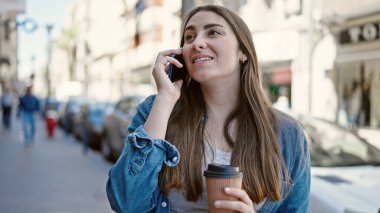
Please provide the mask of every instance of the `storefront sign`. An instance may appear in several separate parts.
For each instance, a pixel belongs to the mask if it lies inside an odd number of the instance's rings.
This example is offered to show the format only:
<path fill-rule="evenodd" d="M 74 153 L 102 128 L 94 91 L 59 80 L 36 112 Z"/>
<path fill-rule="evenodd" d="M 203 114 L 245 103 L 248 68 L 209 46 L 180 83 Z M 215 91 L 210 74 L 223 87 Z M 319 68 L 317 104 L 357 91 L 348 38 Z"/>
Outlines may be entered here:
<path fill-rule="evenodd" d="M 286 68 L 278 68 L 274 69 L 271 75 L 271 83 L 274 85 L 290 85 L 291 83 L 291 79 L 292 75 L 291 71 L 289 67 L 284 67 Z"/>
<path fill-rule="evenodd" d="M 378 40 L 380 41 L 380 20 L 379 22 L 369 23 L 363 25 L 355 26 L 341 32 L 340 35 L 340 44 L 353 44 L 366 42 Z"/>

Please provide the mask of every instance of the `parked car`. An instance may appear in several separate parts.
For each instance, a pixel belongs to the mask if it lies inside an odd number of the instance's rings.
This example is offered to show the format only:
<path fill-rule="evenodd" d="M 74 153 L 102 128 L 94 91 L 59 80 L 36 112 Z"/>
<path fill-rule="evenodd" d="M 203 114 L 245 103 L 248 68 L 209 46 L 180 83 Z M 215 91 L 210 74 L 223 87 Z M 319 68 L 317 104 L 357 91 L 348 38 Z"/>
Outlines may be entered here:
<path fill-rule="evenodd" d="M 82 140 L 83 128 L 83 126 L 86 122 L 90 105 L 92 105 L 96 102 L 93 100 L 88 99 L 84 99 L 79 103 L 78 104 L 78 110 L 77 110 L 73 112 L 72 125 L 72 133 L 78 140 Z"/>
<path fill-rule="evenodd" d="M 79 112 L 80 108 L 80 107 L 87 99 L 84 97 L 78 96 L 74 96 L 76 97 L 70 97 L 63 107 L 59 114 L 59 123 L 63 128 L 64 130 L 68 132 L 72 132 L 73 129 L 74 119 L 75 114 Z"/>
<path fill-rule="evenodd" d="M 135 114 L 137 105 L 142 102 L 144 98 L 140 96 L 127 96 L 122 98 L 115 104 L 114 108 L 110 114 L 106 116 L 105 120 L 104 129 L 101 145 L 101 149 L 104 156 L 111 161 L 115 161 L 120 155 L 124 145 L 124 140 L 127 135 L 128 131 L 128 127 L 133 116 Z"/>
<path fill-rule="evenodd" d="M 309 139 L 309 145 L 311 161 L 311 186 L 310 203 L 311 211 L 317 213 L 323 213 L 327 212 L 332 213 L 351 213 L 362 212 L 371 213 L 380 212 L 380 150 L 379 150 L 354 133 L 331 122 L 308 117 L 300 117 L 298 119 L 302 124 Z"/>
<path fill-rule="evenodd" d="M 101 139 L 103 135 L 104 129 L 104 120 L 106 115 L 111 113 L 110 112 L 112 105 L 109 103 L 95 101 L 91 101 L 85 103 L 81 105 L 79 112 L 75 114 L 74 119 L 74 125 L 75 127 L 73 132 L 75 136 L 79 139 L 83 140 L 82 136 L 83 132 L 84 124 L 87 129 L 89 146 L 94 149 L 99 150 L 101 146 Z"/>

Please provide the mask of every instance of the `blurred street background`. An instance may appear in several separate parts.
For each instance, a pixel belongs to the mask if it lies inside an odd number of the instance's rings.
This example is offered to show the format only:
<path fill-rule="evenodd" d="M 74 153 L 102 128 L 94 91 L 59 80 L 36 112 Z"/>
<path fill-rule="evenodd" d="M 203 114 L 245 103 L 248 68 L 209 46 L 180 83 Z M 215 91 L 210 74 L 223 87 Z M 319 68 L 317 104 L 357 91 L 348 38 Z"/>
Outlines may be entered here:
<path fill-rule="evenodd" d="M 23 140 L 20 120 L 15 120 L 12 131 L 8 131 L 0 130 L 0 136 L 1 140 L 0 147 L 0 212 L 28 212 L 32 213 L 45 212 L 57 213 L 70 212 L 95 212 L 100 213 L 111 212 L 106 198 L 105 189 L 107 174 L 112 164 L 106 162 L 99 154 L 91 151 L 84 155 L 83 154 L 81 145 L 71 136 L 59 130 L 56 134 L 54 139 L 49 139 L 45 131 L 38 131 L 36 135 L 34 143 L 29 147 L 25 147 Z M 37 119 L 37 129 L 44 129 L 44 124 L 41 119 Z"/>
<path fill-rule="evenodd" d="M 194 7 L 205 4 L 224 5 L 239 14 L 249 26 L 254 41 L 265 90 L 276 108 L 294 116 L 302 122 L 309 136 L 312 162 L 312 187 L 311 204 L 313 212 L 380 212 L 380 0 L 140 0 L 8 0 L 0 0 L 0 92 L 2 99 L 2 119 L 9 115 L 10 119 L 2 120 L 0 135 L 0 212 L 110 212 L 105 193 L 105 185 L 109 169 L 121 153 L 128 125 L 136 107 L 144 98 L 157 91 L 150 71 L 159 51 L 178 47 L 183 16 Z M 25 145 L 18 107 L 19 99 L 30 85 L 40 104 L 36 121 L 36 135 L 31 144 Z"/>

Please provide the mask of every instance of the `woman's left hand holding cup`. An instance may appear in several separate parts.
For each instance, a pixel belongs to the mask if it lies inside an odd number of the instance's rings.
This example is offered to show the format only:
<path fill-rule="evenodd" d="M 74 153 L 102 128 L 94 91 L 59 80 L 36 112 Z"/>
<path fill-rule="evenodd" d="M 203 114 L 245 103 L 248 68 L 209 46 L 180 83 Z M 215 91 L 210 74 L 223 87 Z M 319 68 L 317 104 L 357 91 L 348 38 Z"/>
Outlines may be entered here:
<path fill-rule="evenodd" d="M 237 198 L 237 201 L 221 200 L 219 200 L 215 201 L 215 205 L 217 208 L 233 210 L 238 212 L 245 213 L 253 213 L 257 212 L 254 209 L 252 200 L 249 197 L 245 190 L 237 188 L 227 187 L 224 190 L 227 195 Z"/>

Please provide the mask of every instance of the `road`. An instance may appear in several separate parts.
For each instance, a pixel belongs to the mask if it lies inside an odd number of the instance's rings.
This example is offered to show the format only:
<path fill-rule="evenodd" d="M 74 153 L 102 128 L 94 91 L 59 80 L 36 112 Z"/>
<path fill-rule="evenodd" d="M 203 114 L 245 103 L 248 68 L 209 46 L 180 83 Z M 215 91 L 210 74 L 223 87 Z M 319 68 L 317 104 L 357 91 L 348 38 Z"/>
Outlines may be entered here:
<path fill-rule="evenodd" d="M 0 130 L 0 212 L 9 213 L 95 213 L 103 213 L 112 212 L 109 206 L 105 192 L 105 188 L 107 177 L 111 164 L 107 162 L 96 152 L 90 151 L 84 156 L 81 144 L 74 139 L 71 135 L 66 135 L 59 128 L 54 139 L 47 139 L 44 123 L 39 119 L 37 119 L 37 133 L 33 144 L 27 147 L 23 143 L 21 125 L 20 120 L 13 120 L 13 126 L 11 131 Z"/>

